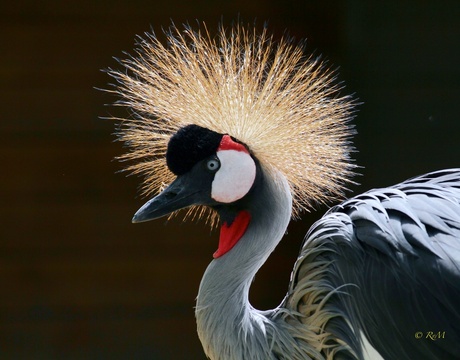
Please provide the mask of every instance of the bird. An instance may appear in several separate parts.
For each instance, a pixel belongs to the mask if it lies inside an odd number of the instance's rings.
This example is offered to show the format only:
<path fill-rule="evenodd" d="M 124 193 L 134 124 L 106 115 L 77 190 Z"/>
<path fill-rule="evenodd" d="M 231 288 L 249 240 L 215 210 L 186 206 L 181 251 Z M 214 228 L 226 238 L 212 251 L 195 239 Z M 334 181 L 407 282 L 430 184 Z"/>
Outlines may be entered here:
<path fill-rule="evenodd" d="M 341 94 L 343 87 L 332 70 L 318 57 L 306 55 L 305 43 L 284 35 L 279 39 L 270 34 L 266 25 L 262 29 L 237 22 L 228 27 L 221 24 L 213 36 L 204 23 L 179 27 L 174 24 L 164 31 L 165 42 L 152 31 L 138 37 L 135 53 L 119 61 L 122 69 L 107 69 L 115 82 L 109 91 L 117 96 L 116 105 L 129 109 L 129 117 L 118 119 L 117 138 L 129 148 L 118 160 L 129 163 L 124 170 L 143 177 L 142 194 L 151 198 L 134 214 L 133 223 L 174 216 L 185 208 L 185 218 L 203 218 L 209 226 L 220 229 L 218 247 L 200 282 L 195 311 L 198 334 L 207 357 L 214 360 L 268 359 L 460 359 L 460 169 L 445 169 L 414 177 L 391 187 L 374 189 L 344 200 L 358 167 L 352 158 L 355 129 L 352 123 L 357 103 L 353 96 Z M 306 233 L 294 264 L 287 292 L 277 308 L 257 311 L 249 302 L 249 290 L 256 274 L 282 239 L 291 220 L 316 206 L 336 202 Z"/>

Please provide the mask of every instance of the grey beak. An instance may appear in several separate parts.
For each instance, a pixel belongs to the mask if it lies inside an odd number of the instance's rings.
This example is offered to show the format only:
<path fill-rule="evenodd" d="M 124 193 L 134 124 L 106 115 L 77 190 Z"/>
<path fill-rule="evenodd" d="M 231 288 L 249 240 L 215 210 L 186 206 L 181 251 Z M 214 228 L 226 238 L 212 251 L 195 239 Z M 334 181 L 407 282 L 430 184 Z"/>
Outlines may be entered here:
<path fill-rule="evenodd" d="M 199 203 L 201 190 L 198 186 L 193 186 L 194 184 L 190 182 L 187 175 L 179 176 L 161 193 L 146 203 L 137 211 L 132 219 L 133 223 L 143 222 L 159 218 L 180 209 Z"/>

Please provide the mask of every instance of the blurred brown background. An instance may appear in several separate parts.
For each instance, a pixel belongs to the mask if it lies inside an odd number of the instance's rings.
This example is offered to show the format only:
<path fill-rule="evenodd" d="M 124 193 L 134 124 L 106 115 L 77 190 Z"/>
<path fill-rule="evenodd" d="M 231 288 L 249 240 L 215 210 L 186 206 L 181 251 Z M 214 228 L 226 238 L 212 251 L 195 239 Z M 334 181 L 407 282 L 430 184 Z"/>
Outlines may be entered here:
<path fill-rule="evenodd" d="M 0 359 L 205 359 L 196 334 L 193 307 L 200 279 L 217 245 L 217 237 L 202 224 L 158 221 L 133 226 L 129 220 L 144 201 L 135 194 L 139 179 L 115 173 L 122 168 L 113 158 L 123 152 L 121 144 L 113 142 L 113 123 L 97 118 L 111 113 L 125 115 L 121 110 L 103 106 L 115 100 L 110 95 L 94 90 L 105 86 L 111 80 L 99 69 L 118 66 L 112 56 L 123 57 L 123 51 L 132 52 L 135 35 L 154 29 L 158 34 L 173 21 L 177 24 L 197 20 L 206 21 L 212 30 L 222 18 L 228 23 L 239 16 L 245 21 L 269 22 L 269 27 L 279 35 L 286 29 L 298 39 L 307 38 L 309 51 L 322 55 L 340 72 L 339 79 L 362 101 L 356 121 L 357 163 L 364 167 L 355 192 L 393 184 L 411 176 L 439 168 L 460 166 L 460 98 L 460 4 L 459 0 L 366 2 L 357 0 L 331 1 L 260 0 L 250 1 L 94 1 L 62 2 L 28 0 L 0 5 L 0 151 L 1 155 L 0 202 Z M 302 238 L 311 223 L 327 209 L 322 208 L 290 226 L 289 234 L 257 277 L 251 295 L 252 304 L 260 308 L 276 307 L 286 291 L 291 269 Z"/>

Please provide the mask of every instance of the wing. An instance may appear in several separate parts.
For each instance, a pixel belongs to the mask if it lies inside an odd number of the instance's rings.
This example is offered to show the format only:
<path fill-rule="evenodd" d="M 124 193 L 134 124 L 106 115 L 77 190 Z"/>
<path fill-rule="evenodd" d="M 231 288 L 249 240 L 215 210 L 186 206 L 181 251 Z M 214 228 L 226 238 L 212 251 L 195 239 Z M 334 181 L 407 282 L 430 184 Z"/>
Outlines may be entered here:
<path fill-rule="evenodd" d="M 321 308 L 328 320 L 323 324 L 323 328 L 349 345 L 357 357 L 362 358 L 359 332 L 364 333 L 371 344 L 386 359 L 460 359 L 460 168 L 436 172 L 412 179 L 390 188 L 373 190 L 351 199 L 333 208 L 309 230 L 293 272 L 289 292 L 282 306 L 305 314 L 304 323 L 314 309 Z"/>

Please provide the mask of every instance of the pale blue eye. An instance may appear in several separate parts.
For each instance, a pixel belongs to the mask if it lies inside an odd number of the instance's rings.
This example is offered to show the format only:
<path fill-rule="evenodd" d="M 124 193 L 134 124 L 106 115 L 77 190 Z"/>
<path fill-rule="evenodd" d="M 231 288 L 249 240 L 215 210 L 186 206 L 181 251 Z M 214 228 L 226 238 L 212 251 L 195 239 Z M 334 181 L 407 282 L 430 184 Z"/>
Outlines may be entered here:
<path fill-rule="evenodd" d="M 208 160 L 206 164 L 208 170 L 212 172 L 216 172 L 220 167 L 220 162 L 217 158 L 213 158 L 209 160 Z"/>

